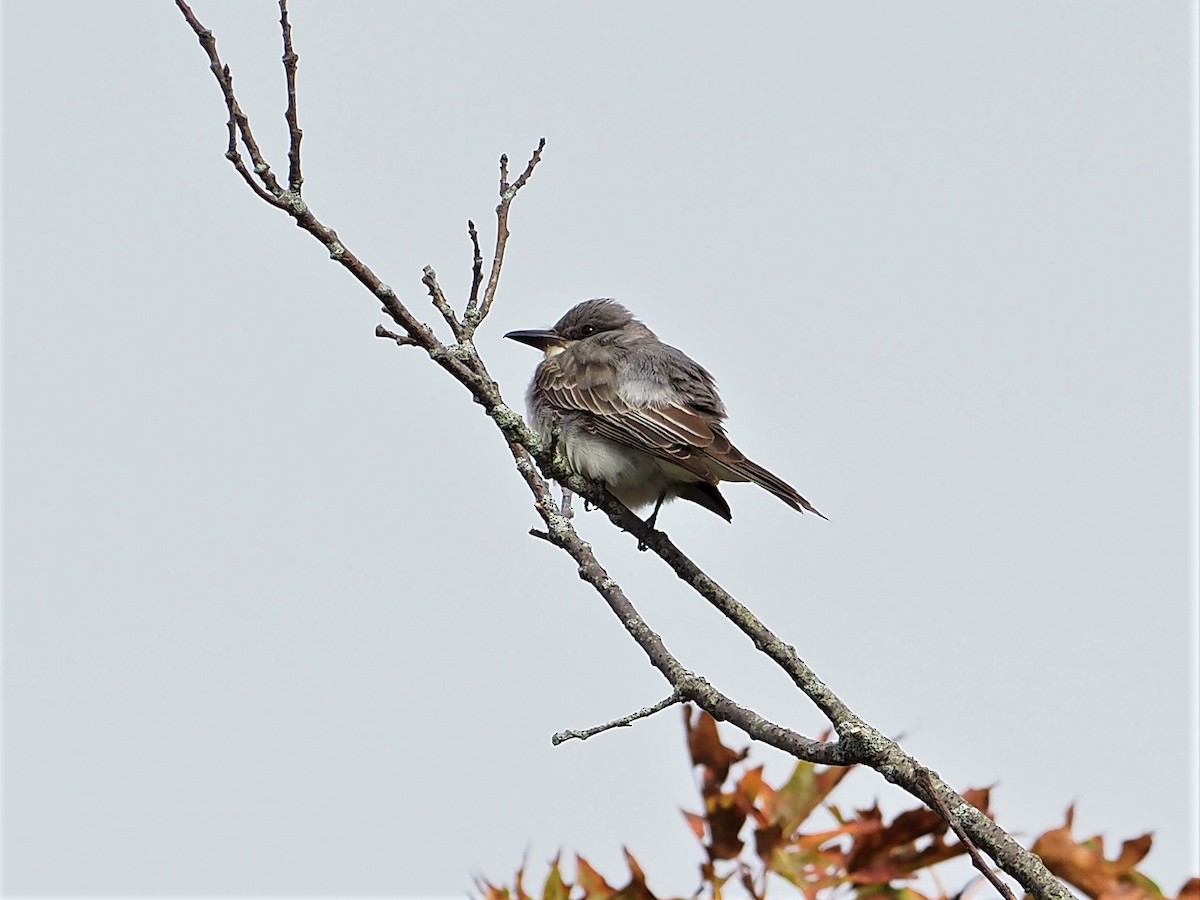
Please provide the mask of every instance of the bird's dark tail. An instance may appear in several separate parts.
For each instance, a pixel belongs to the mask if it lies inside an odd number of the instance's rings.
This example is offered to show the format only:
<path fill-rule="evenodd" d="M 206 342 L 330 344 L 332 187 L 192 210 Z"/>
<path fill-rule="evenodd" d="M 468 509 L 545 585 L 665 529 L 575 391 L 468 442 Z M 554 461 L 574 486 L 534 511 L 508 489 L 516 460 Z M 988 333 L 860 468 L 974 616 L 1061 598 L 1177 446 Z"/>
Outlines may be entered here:
<path fill-rule="evenodd" d="M 744 459 L 735 465 L 729 465 L 734 471 L 767 490 L 796 510 L 802 512 L 807 511 L 827 520 L 829 519 L 817 509 L 793 488 L 769 471 L 748 459 Z"/>
<path fill-rule="evenodd" d="M 715 485 L 696 481 L 676 488 L 675 495 L 682 499 L 695 503 L 715 513 L 727 521 L 732 521 L 731 511 L 726 500 Z"/>

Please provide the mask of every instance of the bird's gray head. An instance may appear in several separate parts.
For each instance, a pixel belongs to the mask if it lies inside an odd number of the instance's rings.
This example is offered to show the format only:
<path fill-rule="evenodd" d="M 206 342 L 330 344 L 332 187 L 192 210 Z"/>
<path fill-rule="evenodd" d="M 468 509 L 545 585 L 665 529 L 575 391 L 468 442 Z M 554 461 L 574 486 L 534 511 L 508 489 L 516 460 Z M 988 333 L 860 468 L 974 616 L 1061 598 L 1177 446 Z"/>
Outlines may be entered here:
<path fill-rule="evenodd" d="M 591 299 L 578 304 L 569 310 L 551 329 L 514 331 L 507 333 L 505 337 L 536 347 L 550 356 L 580 341 L 593 341 L 597 343 L 613 343 L 626 338 L 653 337 L 652 333 L 622 305 L 613 299 Z"/>
<path fill-rule="evenodd" d="M 578 304 L 568 311 L 555 325 L 552 330 L 567 340 L 580 340 L 600 333 L 615 331 L 635 322 L 633 315 L 620 303 L 611 299 L 591 299 Z"/>

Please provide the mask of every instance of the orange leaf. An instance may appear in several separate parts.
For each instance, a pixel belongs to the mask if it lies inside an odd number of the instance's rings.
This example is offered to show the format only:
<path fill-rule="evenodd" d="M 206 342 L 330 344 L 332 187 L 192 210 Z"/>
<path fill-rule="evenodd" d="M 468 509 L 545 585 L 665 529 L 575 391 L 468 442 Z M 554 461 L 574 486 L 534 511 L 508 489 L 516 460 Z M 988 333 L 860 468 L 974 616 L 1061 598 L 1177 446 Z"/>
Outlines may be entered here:
<path fill-rule="evenodd" d="M 703 844 L 706 836 L 706 821 L 704 817 L 698 814 L 680 810 L 687 822 L 689 827 L 698 840 Z"/>
<path fill-rule="evenodd" d="M 730 767 L 733 763 L 745 758 L 747 750 L 735 751 L 721 743 L 715 719 L 708 712 L 700 711 L 695 721 L 691 721 L 691 706 L 684 706 L 684 713 L 688 747 L 694 766 L 702 766 L 705 770 L 702 792 L 705 797 L 717 792 L 728 776 Z"/>
<path fill-rule="evenodd" d="M 623 851 L 631 876 L 629 883 L 616 896 L 622 900 L 657 900 L 648 888 L 646 884 L 644 872 L 636 859 L 627 848 L 622 847 Z"/>
<path fill-rule="evenodd" d="M 960 843 L 946 843 L 948 825 L 936 812 L 923 806 L 902 812 L 888 825 L 883 826 L 881 813 L 877 805 L 871 809 L 859 811 L 857 819 L 862 831 L 856 833 L 846 866 L 847 872 L 855 883 L 867 885 L 883 885 L 895 879 L 910 876 L 916 871 L 963 854 L 966 850 Z M 991 789 L 971 789 L 963 795 L 972 805 L 986 813 Z"/>
<path fill-rule="evenodd" d="M 763 777 L 763 771 L 764 767 L 760 765 L 746 771 L 738 783 L 737 792 L 743 795 L 752 802 L 756 800 L 760 794 L 765 792 L 774 793 Z"/>
<path fill-rule="evenodd" d="M 509 894 L 508 889 L 492 884 L 486 880 L 476 879 L 476 886 L 480 892 L 482 900 L 508 900 Z"/>
<path fill-rule="evenodd" d="M 516 873 L 514 881 L 514 890 L 517 900 L 531 900 L 530 895 L 527 894 L 523 886 L 523 877 L 526 863 L 524 859 Z"/>
<path fill-rule="evenodd" d="M 1160 897 L 1161 893 L 1155 884 L 1134 868 L 1150 849 L 1152 838 L 1149 833 L 1123 843 L 1121 853 L 1115 861 L 1105 859 L 1102 838 L 1096 837 L 1081 843 L 1075 841 L 1072 833 L 1074 805 L 1067 809 L 1064 825 L 1047 831 L 1038 837 L 1031 849 L 1041 857 L 1051 872 L 1077 887 L 1094 900 L 1119 896 L 1127 898 L 1148 897 Z"/>
<path fill-rule="evenodd" d="M 577 885 L 584 890 L 584 898 L 600 900 L 607 900 L 618 892 L 582 857 L 576 854 L 576 875 Z"/>

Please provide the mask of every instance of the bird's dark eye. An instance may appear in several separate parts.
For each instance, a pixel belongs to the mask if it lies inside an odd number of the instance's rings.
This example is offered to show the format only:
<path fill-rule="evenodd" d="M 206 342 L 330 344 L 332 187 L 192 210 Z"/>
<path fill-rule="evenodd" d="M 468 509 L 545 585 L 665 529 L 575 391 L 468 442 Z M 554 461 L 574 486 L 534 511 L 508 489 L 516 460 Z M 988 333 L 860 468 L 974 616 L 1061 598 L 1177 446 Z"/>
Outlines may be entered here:
<path fill-rule="evenodd" d="M 594 334 L 596 330 L 595 326 L 590 324 L 586 324 L 580 328 L 580 334 L 584 337 L 590 336 Z"/>

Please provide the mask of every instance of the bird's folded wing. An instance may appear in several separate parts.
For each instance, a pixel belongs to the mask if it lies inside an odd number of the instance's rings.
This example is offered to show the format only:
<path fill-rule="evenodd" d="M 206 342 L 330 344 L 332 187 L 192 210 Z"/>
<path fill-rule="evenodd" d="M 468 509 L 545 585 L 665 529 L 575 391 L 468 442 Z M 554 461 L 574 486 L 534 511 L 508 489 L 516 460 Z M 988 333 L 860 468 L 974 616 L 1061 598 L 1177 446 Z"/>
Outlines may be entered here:
<path fill-rule="evenodd" d="M 716 484 L 720 479 L 712 464 L 714 459 L 727 465 L 740 463 L 744 458 L 730 443 L 718 426 L 696 410 L 682 404 L 633 406 L 617 394 L 612 379 L 592 379 L 590 384 L 585 385 L 556 373 L 558 377 L 547 378 L 542 385 L 547 399 L 559 410 L 589 414 L 583 426 L 599 436 L 676 464 L 708 483 Z"/>
<path fill-rule="evenodd" d="M 794 508 L 825 517 L 792 487 L 769 471 L 749 460 L 727 439 L 717 416 L 682 403 L 634 405 L 617 394 L 615 372 L 591 370 L 587 366 L 568 374 L 551 359 L 538 368 L 537 383 L 547 400 L 561 412 L 582 414 L 582 426 L 592 433 L 674 464 L 694 474 L 701 481 L 714 485 L 722 480 L 749 481 L 758 484 Z"/>

